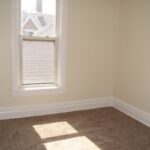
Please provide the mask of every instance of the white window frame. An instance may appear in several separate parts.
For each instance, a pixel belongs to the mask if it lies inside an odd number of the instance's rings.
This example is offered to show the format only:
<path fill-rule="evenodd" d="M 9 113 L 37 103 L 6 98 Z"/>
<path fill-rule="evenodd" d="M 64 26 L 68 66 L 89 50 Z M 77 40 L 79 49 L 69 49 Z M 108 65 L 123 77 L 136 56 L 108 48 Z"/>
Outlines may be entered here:
<path fill-rule="evenodd" d="M 65 76 L 66 56 L 66 38 L 67 32 L 66 34 L 67 28 L 67 8 L 68 0 L 57 0 L 59 4 L 60 9 L 59 16 L 58 30 L 57 47 L 57 87 L 56 85 L 36 87 L 25 87 L 21 86 L 21 60 L 20 62 L 21 56 L 20 54 L 21 50 L 21 41 L 20 32 L 21 28 L 20 26 L 21 6 L 20 4 L 21 0 L 12 0 L 11 3 L 11 50 L 12 76 L 12 95 L 15 96 L 25 96 L 40 95 L 59 94 L 63 94 L 65 91 Z"/>

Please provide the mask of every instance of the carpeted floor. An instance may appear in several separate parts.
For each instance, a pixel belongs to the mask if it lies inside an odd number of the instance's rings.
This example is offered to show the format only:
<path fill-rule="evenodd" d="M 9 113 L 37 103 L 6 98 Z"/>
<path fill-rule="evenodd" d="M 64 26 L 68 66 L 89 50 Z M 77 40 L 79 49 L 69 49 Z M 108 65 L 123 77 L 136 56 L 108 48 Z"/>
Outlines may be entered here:
<path fill-rule="evenodd" d="M 36 117 L 21 119 L 10 120 L 0 121 L 0 150 L 150 150 L 150 128 L 147 127 L 141 124 L 136 121 L 113 108 L 105 108 L 74 112 L 55 115 L 44 116 L 40 117 Z"/>

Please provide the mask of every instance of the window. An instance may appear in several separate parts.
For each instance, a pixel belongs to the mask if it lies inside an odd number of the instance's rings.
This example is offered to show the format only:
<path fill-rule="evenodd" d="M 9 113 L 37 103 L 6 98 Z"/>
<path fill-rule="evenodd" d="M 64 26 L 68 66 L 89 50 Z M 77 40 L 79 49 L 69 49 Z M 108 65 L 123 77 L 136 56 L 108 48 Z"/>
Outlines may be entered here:
<path fill-rule="evenodd" d="M 66 34 L 64 30 L 66 26 L 65 19 L 65 15 L 66 7 L 64 10 L 64 1 L 62 0 L 14 0 L 12 3 L 12 82 L 13 94 L 16 95 L 45 94 L 56 93 L 56 94 L 64 92 L 64 71 L 65 41 L 65 36 Z"/>

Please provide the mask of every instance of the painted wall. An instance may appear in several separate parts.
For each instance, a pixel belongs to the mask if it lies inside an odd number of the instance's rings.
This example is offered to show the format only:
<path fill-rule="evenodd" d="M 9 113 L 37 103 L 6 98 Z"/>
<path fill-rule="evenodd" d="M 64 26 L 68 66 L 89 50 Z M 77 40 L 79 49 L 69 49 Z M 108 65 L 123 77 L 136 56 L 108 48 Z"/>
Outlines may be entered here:
<path fill-rule="evenodd" d="M 116 87 L 115 96 L 116 96 L 122 100 L 145 111 L 150 112 L 150 0 L 121 0 L 120 3 L 120 33 L 118 55 L 118 64 L 116 82 Z"/>
<path fill-rule="evenodd" d="M 8 106 L 25 105 L 45 103 L 68 100 L 74 100 L 87 99 L 91 98 L 113 96 L 114 86 L 114 80 L 116 60 L 117 41 L 118 17 L 118 0 L 69 0 L 68 25 L 68 37 L 67 52 L 66 81 L 66 92 L 61 95 L 54 95 L 26 97 L 12 97 L 11 92 L 11 48 L 10 44 L 11 40 L 10 38 L 11 16 L 11 6 L 10 4 L 11 0 L 0 0 L 0 106 Z"/>

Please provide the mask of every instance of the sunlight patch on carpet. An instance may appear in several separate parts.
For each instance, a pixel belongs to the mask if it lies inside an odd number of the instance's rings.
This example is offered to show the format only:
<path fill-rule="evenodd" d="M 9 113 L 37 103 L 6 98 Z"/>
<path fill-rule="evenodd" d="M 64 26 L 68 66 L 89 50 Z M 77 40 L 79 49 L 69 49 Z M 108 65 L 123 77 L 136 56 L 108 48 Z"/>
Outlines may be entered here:
<path fill-rule="evenodd" d="M 71 126 L 68 122 L 62 121 L 64 122 L 58 122 L 45 124 L 37 125 L 33 125 L 34 130 L 37 132 L 41 139 L 43 139 L 55 137 L 66 135 L 75 134 L 73 133 L 78 133 L 78 131 Z"/>
<path fill-rule="evenodd" d="M 80 136 L 82 137 L 77 137 L 63 140 L 52 142 L 44 143 L 44 147 L 45 145 L 46 150 L 102 150 L 86 137 L 84 136 Z"/>

